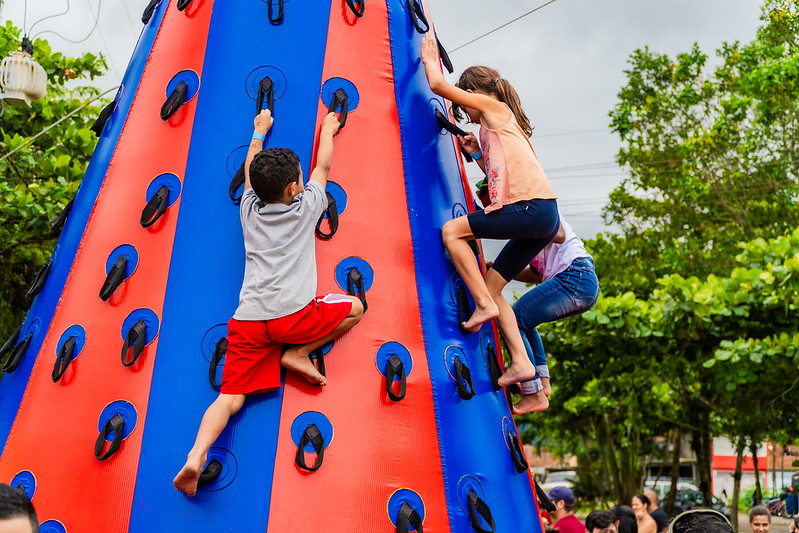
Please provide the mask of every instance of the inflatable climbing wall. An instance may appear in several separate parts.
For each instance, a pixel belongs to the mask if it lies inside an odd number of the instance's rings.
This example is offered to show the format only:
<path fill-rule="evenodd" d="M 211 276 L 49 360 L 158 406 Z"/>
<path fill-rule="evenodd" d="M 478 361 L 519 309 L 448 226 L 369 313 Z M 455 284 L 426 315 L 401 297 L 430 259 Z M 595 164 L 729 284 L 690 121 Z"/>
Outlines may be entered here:
<path fill-rule="evenodd" d="M 376 532 L 540 531 L 534 493 L 504 392 L 494 384 L 500 370 L 491 325 L 467 335 L 458 328 L 471 303 L 439 239 L 443 223 L 473 208 L 456 142 L 441 125 L 446 103 L 429 91 L 418 54 L 430 7 L 415 0 L 153 0 L 143 15 L 145 26 L 116 98 L 96 123 L 99 142 L 75 200 L 56 225 L 62 230 L 51 258 L 31 287 L 32 307 L 23 325 L 1 350 L 10 355 L 0 387 L 0 480 L 22 487 L 35 503 L 45 533 L 186 531 L 289 532 L 314 530 Z M 195 499 L 176 492 L 171 483 L 192 443 L 203 412 L 216 396 L 224 361 L 226 323 L 236 308 L 245 263 L 237 201 L 254 114 L 269 106 L 276 120 L 265 145 L 290 147 L 298 153 L 306 177 L 313 167 L 318 124 L 331 107 L 343 114 L 328 186 L 330 206 L 317 231 L 318 291 L 357 293 L 369 308 L 356 328 L 314 355 L 329 381 L 323 389 L 289 374 L 278 392 L 250 397 L 211 450 L 209 469 Z"/>

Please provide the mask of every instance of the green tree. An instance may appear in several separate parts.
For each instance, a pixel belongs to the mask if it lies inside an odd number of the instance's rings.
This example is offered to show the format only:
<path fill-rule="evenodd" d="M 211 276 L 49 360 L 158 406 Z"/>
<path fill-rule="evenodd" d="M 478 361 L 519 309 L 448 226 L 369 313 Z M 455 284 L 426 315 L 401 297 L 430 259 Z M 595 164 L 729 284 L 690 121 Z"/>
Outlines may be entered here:
<path fill-rule="evenodd" d="M 53 51 L 46 41 L 38 39 L 34 43 L 34 57 L 48 74 L 47 96 L 28 107 L 15 107 L 5 104 L 0 115 L 0 157 L 28 144 L 0 162 L 0 343 L 10 336 L 23 319 L 31 302 L 25 295 L 39 268 L 47 261 L 55 242 L 49 231 L 56 218 L 76 192 L 96 143 L 96 139 L 90 128 L 103 103 L 87 106 L 30 143 L 31 138 L 99 94 L 99 89 L 84 85 L 86 81 L 101 75 L 108 69 L 104 57 L 87 54 L 77 58 L 66 57 L 62 53 Z M 0 29 L 0 57 L 20 48 L 20 31 L 8 21 Z"/>
<path fill-rule="evenodd" d="M 645 48 L 635 51 L 629 60 L 626 85 L 619 91 L 619 100 L 611 114 L 611 126 L 623 142 L 617 157 L 619 164 L 629 169 L 629 176 L 612 193 L 604 212 L 606 220 L 621 229 L 618 234 L 605 236 L 594 244 L 605 292 L 635 291 L 639 295 L 648 294 L 657 278 L 674 271 L 686 276 L 728 272 L 733 260 L 736 243 L 758 236 L 775 237 L 799 225 L 799 121 L 799 0 L 765 0 L 757 37 L 749 44 L 724 44 L 717 52 L 720 64 L 709 69 L 708 58 L 697 46 L 673 59 Z"/>

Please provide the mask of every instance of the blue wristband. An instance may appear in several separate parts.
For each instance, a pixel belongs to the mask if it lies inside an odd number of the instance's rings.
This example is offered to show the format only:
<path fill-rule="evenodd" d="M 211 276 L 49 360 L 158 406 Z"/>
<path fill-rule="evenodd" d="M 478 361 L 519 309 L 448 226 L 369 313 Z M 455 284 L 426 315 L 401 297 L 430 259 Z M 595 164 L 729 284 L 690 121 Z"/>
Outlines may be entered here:
<path fill-rule="evenodd" d="M 265 135 L 258 132 L 254 132 L 252 136 L 252 139 L 258 139 L 262 141 L 265 141 Z"/>
<path fill-rule="evenodd" d="M 475 161 L 482 158 L 483 156 L 482 151 L 478 151 L 477 153 L 471 154 L 471 156 Z"/>

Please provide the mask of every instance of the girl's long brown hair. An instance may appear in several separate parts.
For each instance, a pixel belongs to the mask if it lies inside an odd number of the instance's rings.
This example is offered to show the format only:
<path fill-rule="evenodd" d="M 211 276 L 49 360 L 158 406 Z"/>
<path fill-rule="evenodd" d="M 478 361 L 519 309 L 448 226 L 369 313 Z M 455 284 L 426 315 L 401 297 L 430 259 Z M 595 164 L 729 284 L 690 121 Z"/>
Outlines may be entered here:
<path fill-rule="evenodd" d="M 521 106 L 520 99 L 517 92 L 508 81 L 502 78 L 497 70 L 484 66 L 473 66 L 466 69 L 462 74 L 456 86 L 464 90 L 470 89 L 474 91 L 496 96 L 502 102 L 508 105 L 522 130 L 529 138 L 533 129 L 527 116 Z M 452 102 L 452 111 L 455 118 L 460 121 L 462 117 L 460 106 Z"/>

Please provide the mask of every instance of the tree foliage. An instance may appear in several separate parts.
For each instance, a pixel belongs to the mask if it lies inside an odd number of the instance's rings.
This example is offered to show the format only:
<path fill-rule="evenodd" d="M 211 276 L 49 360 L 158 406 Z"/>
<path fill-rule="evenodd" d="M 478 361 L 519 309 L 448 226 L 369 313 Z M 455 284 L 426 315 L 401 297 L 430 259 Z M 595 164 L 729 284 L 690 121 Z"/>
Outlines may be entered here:
<path fill-rule="evenodd" d="M 0 162 L 0 339 L 6 339 L 22 320 L 31 303 L 25 294 L 39 269 L 47 260 L 56 241 L 49 231 L 57 216 L 75 194 L 95 146 L 96 139 L 90 128 L 100 109 L 102 102 L 84 108 Z M 47 96 L 28 107 L 15 107 L 4 103 L 0 117 L 0 157 L 28 143 L 32 137 L 99 94 L 99 89 L 81 84 L 103 74 L 107 68 L 104 57 L 88 54 L 73 59 L 53 50 L 45 40 L 37 39 L 34 43 L 34 57 L 48 74 Z M 0 29 L 0 53 L 3 57 L 20 46 L 20 32 L 9 20 Z"/>

